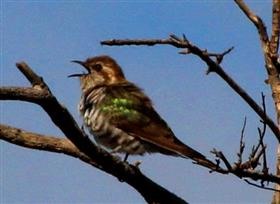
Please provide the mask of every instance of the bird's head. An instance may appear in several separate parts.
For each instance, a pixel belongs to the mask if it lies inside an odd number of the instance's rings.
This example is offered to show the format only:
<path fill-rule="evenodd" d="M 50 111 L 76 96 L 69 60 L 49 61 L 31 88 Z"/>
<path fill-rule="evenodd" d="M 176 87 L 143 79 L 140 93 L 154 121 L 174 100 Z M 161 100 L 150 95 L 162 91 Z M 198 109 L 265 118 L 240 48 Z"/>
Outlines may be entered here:
<path fill-rule="evenodd" d="M 71 62 L 77 63 L 81 65 L 86 69 L 86 73 L 76 74 L 69 75 L 68 77 L 79 77 L 81 82 L 81 88 L 84 90 L 97 86 L 102 85 L 108 85 L 120 83 L 124 81 L 125 81 L 125 77 L 120 66 L 118 65 L 116 61 L 109 56 L 103 55 L 102 56 L 98 56 L 90 58 L 89 58 L 85 61 L 74 60 Z"/>

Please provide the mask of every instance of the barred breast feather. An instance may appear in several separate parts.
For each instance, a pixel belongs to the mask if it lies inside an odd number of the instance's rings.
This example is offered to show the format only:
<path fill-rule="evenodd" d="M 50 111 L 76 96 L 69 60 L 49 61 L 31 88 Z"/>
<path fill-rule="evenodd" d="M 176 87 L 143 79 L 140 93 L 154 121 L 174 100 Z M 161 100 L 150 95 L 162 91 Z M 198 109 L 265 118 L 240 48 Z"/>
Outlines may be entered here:
<path fill-rule="evenodd" d="M 144 154 L 146 150 L 144 146 L 139 139 L 137 139 L 120 129 L 115 126 L 112 120 L 115 116 L 114 115 L 117 110 L 114 110 L 114 106 L 117 107 L 116 103 L 120 96 L 116 95 L 111 95 L 112 90 L 110 88 L 101 86 L 86 91 L 82 96 L 81 100 L 79 104 L 79 110 L 84 119 L 84 123 L 88 128 L 90 132 L 94 137 L 96 142 L 109 149 L 115 152 L 119 152 L 133 154 Z M 120 109 L 122 109 L 120 105 Z"/>

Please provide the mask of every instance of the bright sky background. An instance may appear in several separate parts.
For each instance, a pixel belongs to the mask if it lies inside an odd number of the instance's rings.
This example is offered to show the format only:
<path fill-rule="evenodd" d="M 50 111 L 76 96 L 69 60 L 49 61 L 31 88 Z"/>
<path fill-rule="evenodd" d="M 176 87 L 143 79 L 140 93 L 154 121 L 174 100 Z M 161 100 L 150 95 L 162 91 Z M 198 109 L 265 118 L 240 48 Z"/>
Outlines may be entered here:
<path fill-rule="evenodd" d="M 24 60 L 46 81 L 60 102 L 68 108 L 80 124 L 82 122 L 76 109 L 80 94 L 78 79 L 68 79 L 67 75 L 80 72 L 80 68 L 69 60 L 83 60 L 91 56 L 106 54 L 115 58 L 123 68 L 127 78 L 141 86 L 153 100 L 156 108 L 161 115 L 170 125 L 178 138 L 213 159 L 210 150 L 216 148 L 223 151 L 232 161 L 236 161 L 236 153 L 239 147 L 240 133 L 244 117 L 247 116 L 246 143 L 246 154 L 258 139 L 257 128 L 260 124 L 257 115 L 215 74 L 205 75 L 206 65 L 195 56 L 185 56 L 177 54 L 179 50 L 170 46 L 140 47 L 108 47 L 99 45 L 101 40 L 116 38 L 166 38 L 171 32 L 180 35 L 184 33 L 190 41 L 212 52 L 221 52 L 234 45 L 234 51 L 226 57 L 223 63 L 224 69 L 249 92 L 260 103 L 262 91 L 266 94 L 269 113 L 275 119 L 269 86 L 265 85 L 266 74 L 258 37 L 254 27 L 233 2 L 228 0 L 182 1 L 45 1 L 13 1 L 1 0 L 1 86 L 29 86 L 28 82 L 16 68 L 14 63 Z M 0 189 L 0 203 L 144 203 L 143 198 L 129 186 L 106 174 L 76 159 L 60 154 L 27 149 L 1 141 L 0 146 L 1 160 Z M 209 174 L 207 169 L 195 165 L 189 160 L 155 154 L 142 157 L 129 157 L 130 161 L 142 160 L 141 169 L 147 176 L 191 203 L 270 203 L 273 192 L 258 189 L 233 176 Z M 20 102 L 1 101 L 1 123 L 7 124 L 35 132 L 63 137 L 62 133 L 52 123 L 44 111 L 36 105 Z M 261 16 L 270 30 L 271 4 L 269 0 L 247 1 L 251 8 Z M 270 170 L 274 171 L 276 141 L 269 131 L 266 137 Z"/>

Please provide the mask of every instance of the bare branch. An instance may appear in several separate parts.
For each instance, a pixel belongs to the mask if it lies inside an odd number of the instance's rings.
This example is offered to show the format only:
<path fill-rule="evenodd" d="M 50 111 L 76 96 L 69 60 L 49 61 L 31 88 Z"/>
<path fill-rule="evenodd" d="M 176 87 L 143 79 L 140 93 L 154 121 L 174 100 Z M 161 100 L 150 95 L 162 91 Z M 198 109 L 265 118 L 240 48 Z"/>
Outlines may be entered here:
<path fill-rule="evenodd" d="M 113 39 L 109 40 L 101 41 L 101 45 L 115 46 L 134 45 L 138 46 L 143 45 L 151 46 L 158 45 L 172 45 L 179 48 L 185 48 L 179 43 L 175 43 L 177 42 L 170 40 L 172 39 L 138 39 L 131 41 L 133 40 L 127 39 Z"/>
<path fill-rule="evenodd" d="M 280 177 L 274 175 L 267 172 L 265 172 L 253 171 L 252 166 L 252 162 L 258 162 L 259 157 L 259 154 L 255 160 L 256 161 L 249 161 L 251 160 L 245 162 L 240 165 L 236 165 L 232 166 L 222 152 L 215 149 L 211 151 L 211 152 L 216 155 L 216 157 L 223 161 L 227 169 L 227 172 L 237 176 L 237 177 L 242 178 L 249 178 L 253 180 L 267 181 L 267 182 L 280 183 Z M 217 166 L 220 162 L 219 159 L 217 163 Z"/>
<path fill-rule="evenodd" d="M 232 47 L 222 53 L 219 54 L 215 53 L 208 53 L 208 54 L 211 58 L 212 56 L 216 57 L 216 61 L 219 65 L 221 63 L 225 55 L 229 54 L 234 48 L 235 47 Z"/>
<path fill-rule="evenodd" d="M 219 65 L 223 60 L 224 56 L 230 53 L 234 48 L 235 47 L 232 47 L 228 49 L 222 53 L 211 53 L 206 51 L 208 50 L 203 51 L 208 54 L 209 57 L 215 57 L 216 59 L 216 61 Z M 188 49 L 184 49 L 180 51 L 179 50 L 179 54 L 191 54 L 191 53 Z"/>
<path fill-rule="evenodd" d="M 245 145 L 244 141 L 243 141 L 245 129 L 246 127 L 246 117 L 245 117 L 243 125 L 241 132 L 240 141 L 239 149 L 239 153 L 237 153 L 238 158 L 237 165 L 241 165 L 242 161 L 242 156 L 244 151 Z"/>
<path fill-rule="evenodd" d="M 215 154 L 217 158 L 221 159 L 224 163 L 230 173 L 232 171 L 232 167 L 231 165 L 224 155 L 221 151 L 216 151 L 218 150 L 214 149 L 210 152 L 214 154 Z"/>
<path fill-rule="evenodd" d="M 85 162 L 98 168 L 100 168 L 96 163 L 84 154 L 79 151 L 68 139 L 62 138 L 58 138 L 56 137 L 43 135 L 31 132 L 28 132 L 18 128 L 16 128 L 9 126 L 0 124 L 0 139 L 23 147 L 34 149 L 47 151 L 59 153 L 64 153 L 64 154 L 78 158 Z"/>
<path fill-rule="evenodd" d="M 268 79 L 265 81 L 270 85 L 277 115 L 277 123 L 280 124 L 280 96 L 279 87 L 280 81 L 279 77 L 280 69 L 279 56 L 278 52 L 279 48 L 280 24 L 280 0 L 272 0 L 273 4 L 272 9 L 272 27 L 271 36 L 270 40 L 269 40 L 266 28 L 261 18 L 254 14 L 246 5 L 242 0 L 234 0 L 240 8 L 246 15 L 254 24 L 258 31 L 263 52 L 264 56 L 266 71 L 267 69 Z M 280 203 L 280 194 L 275 192 L 272 203 Z M 266 164 L 266 155 L 264 149 L 263 171 L 265 172 L 268 171 Z M 262 142 L 259 142 L 263 150 L 264 146 Z M 279 169 L 277 167 L 277 175 L 279 175 Z M 275 187 L 279 190 L 279 185 Z M 279 160 L 278 161 L 277 166 L 279 167 Z M 266 123 L 266 121 L 263 122 Z"/>
<path fill-rule="evenodd" d="M 279 56 L 277 52 L 279 48 L 280 19 L 280 0 L 273 0 L 272 29 L 271 41 L 269 39 L 265 25 L 260 17 L 254 14 L 245 3 L 241 0 L 234 0 L 239 7 L 256 27 L 258 31 L 263 52 L 264 55 L 265 65 L 268 74 L 268 78 L 266 81 L 271 87 L 273 99 L 274 99 L 277 116 L 277 122 L 280 123 L 280 93 L 278 87 L 280 83 L 279 75 L 280 69 L 280 63 L 278 62 Z M 268 124 L 269 128 L 271 126 Z"/>
<path fill-rule="evenodd" d="M 194 45 L 188 41 L 184 35 L 182 39 L 174 35 L 170 35 L 170 38 L 161 40 L 159 39 L 145 39 L 139 40 L 135 39 L 115 40 L 117 39 L 102 41 L 101 44 L 103 45 L 107 45 L 111 46 L 118 45 L 118 46 L 122 45 L 150 45 L 163 44 L 170 45 L 174 46 L 178 48 L 183 48 L 188 50 L 188 53 L 192 53 L 200 58 L 208 65 L 208 72 L 214 72 L 220 76 L 235 92 L 243 98 L 247 103 L 259 116 L 262 120 L 266 122 L 268 126 L 272 131 L 280 143 L 280 132 L 277 126 L 271 118 L 267 115 L 265 113 L 262 109 L 245 90 L 234 81 L 223 69 L 217 62 L 213 61 L 207 52 Z"/>
<path fill-rule="evenodd" d="M 259 131 L 259 141 L 260 141 L 259 143 L 263 151 L 263 166 L 262 171 L 265 175 L 266 174 L 269 172 L 269 168 L 267 167 L 266 152 L 266 147 L 263 142 L 266 131 L 266 127 L 267 125 L 266 123 L 262 121 L 263 122 L 263 126 L 262 131 Z M 266 111 L 266 105 L 265 100 L 265 96 L 262 92 L 262 106 L 265 113 Z"/>
<path fill-rule="evenodd" d="M 263 137 L 260 136 L 260 140 L 262 151 L 263 161 L 263 165 L 261 166 L 263 166 L 262 171 L 265 175 L 266 174 L 269 172 L 269 168 L 267 166 L 266 151 L 266 145 L 264 145 L 263 141 Z"/>
<path fill-rule="evenodd" d="M 47 86 L 43 80 L 42 77 L 38 76 L 25 62 L 18 62 L 20 63 L 16 63 L 16 66 L 32 85 L 33 87 L 37 87 L 38 88 L 43 89 L 47 88 Z M 48 90 L 49 92 L 49 89 Z"/>
<path fill-rule="evenodd" d="M 260 137 L 259 142 L 256 149 L 254 147 L 248 161 L 242 162 L 242 154 L 244 150 L 245 145 L 243 141 L 245 126 L 246 128 L 246 120 L 244 120 L 243 127 L 242 127 L 239 151 L 238 156 L 238 161 L 233 165 L 231 165 L 227 158 L 226 158 L 222 152 L 215 149 L 212 152 L 218 159 L 217 167 L 220 163 L 220 159 L 223 162 L 227 169 L 229 174 L 230 173 L 242 178 L 249 176 L 253 180 L 259 180 L 262 186 L 264 186 L 264 181 L 270 182 L 266 179 L 269 177 L 276 183 L 278 183 L 280 178 L 277 176 L 270 174 L 269 173 L 266 160 L 266 156 L 265 151 L 266 147 L 263 142 L 264 137 L 266 130 L 266 125 L 267 124 L 263 123 L 263 129 L 258 128 L 259 136 Z M 261 156 L 263 159 L 262 171 L 256 170 L 256 167 L 260 164 L 260 160 Z M 263 109 L 266 110 L 265 103 L 265 98 L 263 94 L 262 93 Z M 260 146 L 262 148 L 259 150 Z"/>
<path fill-rule="evenodd" d="M 38 104 L 40 105 L 44 105 L 48 101 L 52 102 L 53 98 L 53 97 L 48 91 L 41 89 L 43 90 L 33 88 L 29 88 L 11 87 L 3 87 L 1 88 L 0 89 L 0 100 L 20 100 Z M 207 168 L 214 169 L 220 173 L 224 172 L 222 169 L 218 169 L 215 164 L 210 161 L 211 160 L 203 159 L 199 159 L 195 161 L 195 164 L 198 164 Z"/>
<path fill-rule="evenodd" d="M 244 2 L 243 0 L 235 0 L 236 3 L 239 7 L 244 13 L 252 22 L 256 27 L 259 33 L 260 39 L 262 43 L 262 46 L 263 48 L 266 47 L 269 42 L 269 40 L 266 28 L 261 18 L 253 13 L 249 8 Z"/>
<path fill-rule="evenodd" d="M 277 57 L 277 54 L 279 49 L 279 45 L 280 27 L 280 1 L 278 0 L 273 0 L 272 15 L 272 32 L 270 42 L 270 50 L 275 57 Z"/>
<path fill-rule="evenodd" d="M 246 179 L 243 180 L 250 185 L 255 186 L 255 187 L 260 188 L 265 190 L 269 190 L 273 191 L 280 192 L 279 190 L 273 188 L 267 187 L 265 187 L 265 186 L 261 184 L 261 185 L 254 183 L 253 183 Z"/>
<path fill-rule="evenodd" d="M 23 147 L 40 150 L 66 154 L 66 155 L 78 158 L 83 161 L 101 170 L 107 171 L 104 169 L 93 160 L 88 157 L 77 149 L 68 139 L 62 138 L 58 138 L 25 131 L 24 130 L 5 125 L 0 125 L 0 139 Z M 152 195 L 148 195 L 153 192 L 147 192 L 145 196 L 143 193 L 145 187 L 158 193 L 160 192 L 162 196 L 169 200 L 171 198 L 173 202 L 187 203 L 173 195 L 176 197 L 170 197 L 164 188 L 161 187 L 154 183 L 142 174 L 136 175 L 141 172 L 135 172 L 134 178 L 138 180 L 134 183 L 139 182 L 139 188 L 144 188 L 140 192 L 148 201 L 147 197 L 153 197 Z M 151 182 L 148 186 L 146 182 Z M 128 165 L 127 168 L 131 168 Z"/>
<path fill-rule="evenodd" d="M 42 89 L 26 87 L 0 87 L 0 100 L 21 100 L 33 103 L 35 103 L 39 104 L 41 100 L 42 101 L 47 100 L 51 98 L 51 94 L 49 92 Z"/>
<path fill-rule="evenodd" d="M 40 105 L 46 112 L 48 114 L 55 125 L 60 128 L 67 138 L 75 145 L 82 155 L 85 155 L 98 166 L 98 168 L 110 174 L 134 187 L 144 198 L 149 203 L 162 203 L 166 202 L 171 203 L 185 203 L 187 202 L 157 184 L 142 174 L 138 168 L 122 161 L 116 157 L 114 157 L 104 150 L 96 146 L 92 142 L 87 136 L 79 127 L 67 109 L 62 106 L 52 94 L 43 79 L 35 74 L 25 63 L 18 63 L 17 66 L 32 84 L 33 88 L 28 88 L 8 87 L 0 89 L 0 100 L 19 100 L 31 102 Z M 25 132 L 21 133 L 18 131 L 15 130 L 15 136 L 26 136 L 29 134 Z M 19 145 L 19 140 L 9 140 L 9 142 L 14 142 Z M 31 143 L 25 143 L 21 142 L 23 146 L 27 147 L 27 144 L 31 145 Z M 44 144 L 42 148 L 51 147 Z M 5 128 L 2 125 L 0 128 Z M 32 144 L 36 147 L 37 144 Z"/>

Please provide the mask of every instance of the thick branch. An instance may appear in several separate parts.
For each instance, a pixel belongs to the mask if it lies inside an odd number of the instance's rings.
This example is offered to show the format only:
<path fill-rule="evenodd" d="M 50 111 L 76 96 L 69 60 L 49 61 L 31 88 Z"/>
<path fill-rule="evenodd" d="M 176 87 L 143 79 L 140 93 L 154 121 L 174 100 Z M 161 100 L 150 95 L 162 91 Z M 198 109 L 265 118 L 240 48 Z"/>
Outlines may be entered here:
<path fill-rule="evenodd" d="M 279 47 L 279 43 L 280 29 L 280 0 L 273 0 L 272 15 L 272 32 L 270 42 L 270 49 L 273 55 L 276 56 L 277 56 L 278 51 Z"/>
<path fill-rule="evenodd" d="M 77 158 L 93 166 L 102 170 L 107 171 L 100 166 L 93 160 L 88 157 L 84 154 L 79 151 L 68 139 L 60 138 L 53 137 L 25 131 L 24 130 L 5 125 L 0 125 L 0 139 L 17 145 L 33 149 L 41 150 L 59 153 L 63 153 L 69 156 Z M 153 203 L 155 197 L 158 197 L 156 200 L 161 203 L 165 203 L 163 201 L 165 198 L 168 202 L 175 203 L 187 203 L 173 194 L 172 197 L 169 192 L 152 181 L 146 177 L 137 169 L 134 176 L 135 181 L 133 181 L 134 185 L 138 186 L 139 190 L 138 190 L 149 203 Z M 112 164 L 111 168 L 114 169 L 114 165 Z M 127 168 L 131 168 L 128 165 Z M 154 192 L 157 195 L 153 195 Z M 158 198 L 161 196 L 163 198 Z"/>
<path fill-rule="evenodd" d="M 269 40 L 266 28 L 261 18 L 253 13 L 249 8 L 243 1 L 244 0 L 235 0 L 236 3 L 239 7 L 244 13 L 251 21 L 256 27 L 259 33 L 260 39 L 262 43 L 263 49 L 266 46 L 269 41 Z"/>
<path fill-rule="evenodd" d="M 51 94 L 47 91 L 42 90 L 28 87 L 0 87 L 0 100 L 18 100 L 25 101 L 33 103 L 38 103 L 41 101 L 48 100 L 50 97 L 51 99 Z"/>
<path fill-rule="evenodd" d="M 24 62 L 18 62 L 20 63 L 16 63 L 16 65 L 21 72 L 28 80 L 32 85 L 34 87 L 38 89 L 47 89 L 47 91 L 50 91 L 47 86 L 43 80 L 43 78 L 38 75 Z"/>
<path fill-rule="evenodd" d="M 102 170 L 105 170 L 95 162 L 97 161 L 91 159 L 84 154 L 79 151 L 68 139 L 49 136 L 39 134 L 25 131 L 21 129 L 5 125 L 0 125 L 0 139 L 8 142 L 14 144 L 24 147 L 34 149 L 66 154 L 67 155 L 77 158 L 89 164 Z M 263 180 L 273 182 L 280 182 L 279 178 L 269 174 L 265 175 L 259 172 L 248 171 L 244 169 L 232 168 L 228 161 L 225 158 L 225 156 L 218 156 L 227 161 L 227 167 L 229 171 L 228 172 L 236 175 L 239 177 L 246 177 L 251 178 L 255 180 Z M 142 177 L 147 179 L 143 174 Z M 220 155 L 224 155 L 220 152 L 219 153 Z"/>
<path fill-rule="evenodd" d="M 20 100 L 38 104 L 41 105 L 47 104 L 48 101 L 52 103 L 53 97 L 48 91 L 44 90 L 39 90 L 32 88 L 9 87 L 3 87 L 1 88 L 0 89 L 0 100 Z M 200 160 L 195 160 L 195 163 L 205 167 L 221 173 L 228 173 L 223 170 L 224 169 L 219 169 L 214 163 L 206 159 L 198 159 Z M 51 110 L 52 109 L 48 110 L 51 111 Z M 54 114 L 56 113 L 51 113 Z"/>
<path fill-rule="evenodd" d="M 0 124 L 0 139 L 8 142 L 14 144 L 24 147 L 34 149 L 53 152 L 60 153 L 64 153 L 64 154 L 78 158 L 85 162 L 90 164 L 98 168 L 99 168 L 97 164 L 84 154 L 79 151 L 68 139 L 62 138 L 58 138 L 56 137 L 43 135 L 31 132 L 28 132 L 18 128 L 16 128 L 9 126 Z"/>
<path fill-rule="evenodd" d="M 84 132 L 80 130 L 80 129 L 71 115 L 66 108 L 63 107 L 51 93 L 41 77 L 37 76 L 26 63 L 18 63 L 17 66 L 23 73 L 31 83 L 33 86 L 33 91 L 29 88 L 21 88 L 9 87 L 0 89 L 0 99 L 5 100 L 21 100 L 31 102 L 40 105 L 48 114 L 56 126 L 60 128 L 65 135 L 79 150 L 79 151 L 97 164 L 99 168 L 134 187 L 145 199 L 149 203 L 186 203 L 186 202 L 174 194 L 165 189 L 154 182 L 141 173 L 137 167 L 130 165 L 111 155 L 109 153 L 93 144 Z"/>

